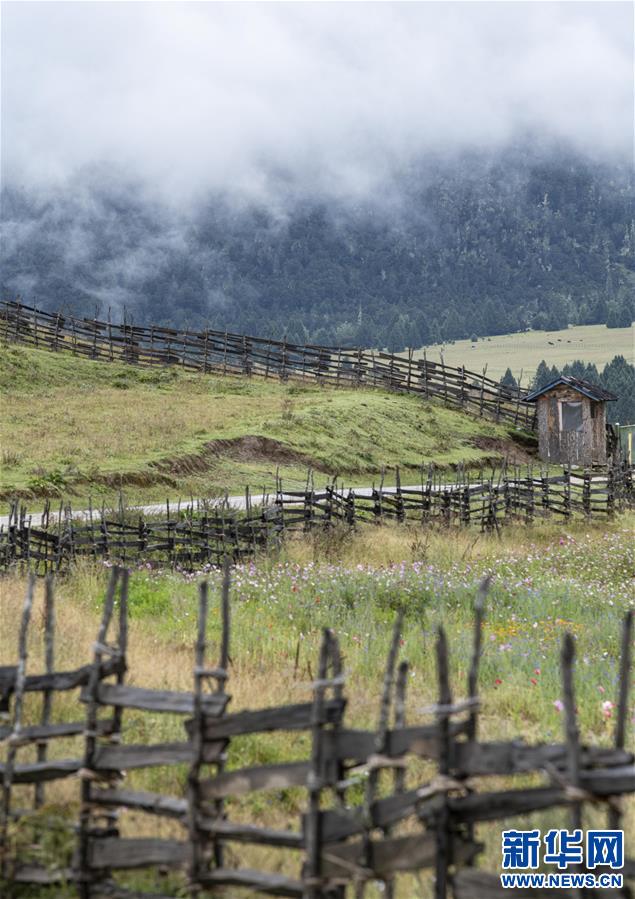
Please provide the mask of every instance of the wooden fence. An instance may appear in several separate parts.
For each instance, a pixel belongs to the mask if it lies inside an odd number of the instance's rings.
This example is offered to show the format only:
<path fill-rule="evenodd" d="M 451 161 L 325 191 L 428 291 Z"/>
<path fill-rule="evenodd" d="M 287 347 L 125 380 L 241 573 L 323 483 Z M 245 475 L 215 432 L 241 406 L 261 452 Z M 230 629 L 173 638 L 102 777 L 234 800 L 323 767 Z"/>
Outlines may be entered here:
<path fill-rule="evenodd" d="M 219 608 L 222 624 L 215 666 L 207 638 L 210 599 L 206 582 L 200 585 L 198 627 L 191 692 L 152 690 L 126 684 L 128 573 L 113 569 L 90 665 L 71 672 L 54 672 L 54 593 L 50 578 L 45 592 L 46 673 L 33 675 L 28 671 L 27 634 L 33 615 L 34 578 L 30 578 L 19 633 L 17 663 L 0 668 L 0 700 L 12 723 L 0 733 L 8 746 L 2 766 L 1 846 L 5 896 L 23 884 L 51 885 L 56 896 L 62 883 L 74 884 L 82 899 L 107 896 L 134 899 L 150 894 L 126 889 L 121 878 L 132 870 L 180 869 L 191 896 L 233 886 L 264 894 L 312 899 L 344 899 L 350 889 L 363 898 L 367 884 L 379 880 L 391 897 L 403 872 L 432 872 L 434 899 L 490 899 L 526 896 L 526 892 L 501 889 L 498 874 L 477 868 L 479 824 L 561 807 L 569 810 L 572 829 L 580 828 L 586 808 L 605 808 L 609 829 L 620 830 L 624 809 L 618 798 L 635 793 L 635 758 L 626 746 L 633 633 L 631 611 L 625 616 L 621 638 L 613 746 L 600 748 L 580 744 L 574 682 L 575 640 L 567 633 L 562 644 L 561 665 L 564 734 L 561 743 L 490 742 L 479 739 L 479 667 L 483 649 L 487 580 L 482 583 L 475 603 L 472 647 L 464 698 L 456 698 L 449 676 L 449 647 L 442 627 L 436 636 L 437 702 L 413 714 L 407 707 L 408 662 L 399 660 L 402 617 L 397 614 L 385 667 L 376 729 L 353 729 L 346 725 L 345 670 L 336 634 L 325 629 L 307 702 L 227 713 L 230 660 L 229 568 L 225 574 Z M 35 806 L 45 802 L 44 783 L 75 775 L 79 810 L 75 855 L 68 867 L 48 871 L 17 856 L 12 838 L 17 823 L 30 813 L 16 811 L 12 796 L 19 785 L 33 784 Z M 311 750 L 300 760 L 227 771 L 237 736 L 308 732 Z M 304 812 L 285 830 L 231 819 L 225 800 L 262 791 L 269 794 L 272 809 L 280 790 L 293 786 L 305 792 Z M 126 709 L 185 716 L 182 742 L 131 744 L 126 741 Z M 125 773 L 135 769 L 185 765 L 189 773 L 180 797 L 125 789 Z M 58 691 L 81 687 L 83 724 L 52 723 L 52 699 Z M 59 761 L 46 758 L 47 743 L 62 735 L 82 734 L 84 749 L 76 758 Z M 149 833 L 122 834 L 118 811 L 126 808 L 145 814 Z M 24 695 L 33 690 L 43 694 L 41 722 L 32 726 L 24 721 Z M 275 848 L 256 869 L 242 866 L 250 846 Z M 37 763 L 18 764 L 18 749 L 33 743 L 40 747 Z M 171 819 L 181 836 L 159 836 L 153 825 L 157 818 Z M 627 899 L 629 888 L 585 891 L 584 896 Z M 355 773 L 366 772 L 363 793 L 352 788 Z M 626 859 L 624 876 L 635 877 L 635 859 Z M 526 786 L 531 772 L 543 777 L 540 785 Z M 532 890 L 536 899 L 553 897 L 553 891 Z M 556 891 L 564 899 L 573 899 L 574 892 Z M 228 852 L 236 843 L 242 848 L 239 855 Z M 508 778 L 509 788 L 501 788 L 500 777 Z M 119 624 L 111 636 L 116 609 Z"/>
<path fill-rule="evenodd" d="M 447 405 L 530 430 L 535 430 L 535 405 L 525 402 L 521 389 L 511 389 L 486 376 L 486 369 L 479 373 L 446 365 L 443 360 L 414 359 L 411 350 L 407 357 L 367 350 L 303 345 L 211 330 L 197 332 L 81 319 L 59 313 L 50 313 L 15 302 L 0 302 L 0 338 L 51 350 L 66 350 L 87 358 L 144 365 L 172 365 L 199 371 L 282 379 L 297 378 L 347 387 L 370 386 L 412 393 L 427 398 L 435 398 Z"/>
<path fill-rule="evenodd" d="M 583 471 L 564 468 L 560 474 L 503 469 L 487 478 L 459 472 L 453 483 L 432 468 L 422 469 L 420 486 L 402 486 L 398 468 L 395 473 L 396 487 L 377 486 L 365 491 L 355 491 L 333 482 L 316 491 L 310 474 L 304 490 L 286 490 L 280 482 L 275 493 L 255 501 L 247 489 L 243 510 L 230 509 L 226 501 L 214 506 L 199 502 L 183 506 L 166 504 L 164 511 L 151 517 L 120 508 L 118 513 L 90 510 L 75 517 L 67 504 L 54 516 L 48 504 L 38 521 L 16 502 L 12 507 L 8 525 L 0 527 L 0 571 L 19 566 L 43 573 L 64 570 L 74 559 L 84 556 L 135 565 L 142 563 L 191 571 L 209 564 L 220 564 L 226 556 L 237 562 L 265 550 L 287 533 L 344 525 L 397 521 L 449 527 L 478 527 L 482 531 L 498 529 L 509 522 L 527 521 L 555 515 L 568 522 L 573 516 L 606 519 L 625 509 L 635 507 L 634 468 L 622 464 L 612 464 L 601 470 Z"/>

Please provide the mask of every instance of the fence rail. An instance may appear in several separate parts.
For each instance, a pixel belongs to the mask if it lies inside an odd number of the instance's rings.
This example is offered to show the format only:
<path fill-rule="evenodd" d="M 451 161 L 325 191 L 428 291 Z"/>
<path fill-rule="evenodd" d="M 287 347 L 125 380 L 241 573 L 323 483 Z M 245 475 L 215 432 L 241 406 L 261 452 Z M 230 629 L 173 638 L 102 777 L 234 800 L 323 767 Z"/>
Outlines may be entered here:
<path fill-rule="evenodd" d="M 486 369 L 479 373 L 445 364 L 443 360 L 414 359 L 412 351 L 405 357 L 377 351 L 296 344 L 214 330 L 184 331 L 161 327 L 143 327 L 129 323 L 116 324 L 43 311 L 17 302 L 0 302 L 0 338 L 40 348 L 70 351 L 78 356 L 108 361 L 121 361 L 138 365 L 172 365 L 199 371 L 282 379 L 297 378 L 346 387 L 371 386 L 411 393 L 427 398 L 435 398 L 450 406 L 529 430 L 535 430 L 535 406 L 525 401 L 521 390 L 509 388 L 486 376 Z"/>
<path fill-rule="evenodd" d="M 27 637 L 33 614 L 35 579 L 30 577 L 19 631 L 17 663 L 0 668 L 0 700 L 12 723 L 1 735 L 8 747 L 1 768 L 0 844 L 5 888 L 10 891 L 21 884 L 74 884 L 82 899 L 109 896 L 139 898 L 146 894 L 123 887 L 119 871 L 180 868 L 192 895 L 233 885 L 261 894 L 319 899 L 344 899 L 350 887 L 362 898 L 370 881 L 382 881 L 390 898 L 401 873 L 430 870 L 435 899 L 476 899 L 527 894 L 501 889 L 498 876 L 473 866 L 484 846 L 477 840 L 479 824 L 559 807 L 569 810 L 572 829 L 578 829 L 587 807 L 605 808 L 609 829 L 621 829 L 624 809 L 616 798 L 635 794 L 635 759 L 626 746 L 633 632 L 631 611 L 624 618 L 617 685 L 614 741 L 611 747 L 583 746 L 579 738 L 574 680 L 575 638 L 564 636 L 561 657 L 564 732 L 562 743 L 489 742 L 479 739 L 479 681 L 488 580 L 482 583 L 475 602 L 472 646 L 464 698 L 457 698 L 449 676 L 449 646 L 442 627 L 436 633 L 437 701 L 429 708 L 406 714 L 408 662 L 399 660 L 403 619 L 397 614 L 387 657 L 375 730 L 351 729 L 346 723 L 345 670 L 336 634 L 325 628 L 307 702 L 227 713 L 230 662 L 230 570 L 226 566 L 219 606 L 222 627 L 215 665 L 207 636 L 211 601 L 206 583 L 201 584 L 192 691 L 181 694 L 126 685 L 128 641 L 127 615 L 128 573 L 113 568 L 90 664 L 74 672 L 53 672 L 54 594 L 50 577 L 45 592 L 46 673 L 28 674 Z M 48 870 L 20 857 L 12 838 L 16 824 L 31 813 L 17 810 L 12 798 L 21 785 L 33 785 L 35 808 L 44 803 L 45 782 L 74 775 L 79 809 L 75 857 L 64 867 Z M 233 819 L 225 800 L 259 791 L 272 795 L 288 786 L 305 790 L 304 810 L 294 824 L 283 829 Z M 311 749 L 302 760 L 227 770 L 237 736 L 308 732 Z M 127 744 L 125 709 L 185 715 L 185 728 L 181 743 Z M 186 764 L 188 774 L 182 796 L 126 790 L 125 771 Z M 47 746 L 65 727 L 82 738 L 84 746 L 76 758 L 19 765 L 17 752 L 34 742 Z M 55 691 L 82 686 L 77 725 L 51 724 Z M 25 724 L 23 698 L 28 689 L 43 693 L 42 723 Z M 268 867 L 248 868 L 241 864 L 250 845 L 278 850 Z M 144 814 L 145 830 L 138 826 L 133 837 L 122 834 L 118 811 L 128 809 Z M 585 896 L 624 899 L 630 894 L 627 888 L 585 892 Z M 171 819 L 181 836 L 157 835 L 156 819 Z M 350 789 L 359 768 L 366 772 L 363 793 Z M 527 773 L 543 776 L 540 785 L 527 786 Z M 624 874 L 635 877 L 635 860 L 626 860 Z M 436 770 L 428 776 L 421 775 L 421 758 Z M 513 786 L 501 788 L 500 777 L 512 778 Z M 531 895 L 544 899 L 553 894 L 534 890 Z M 227 852 L 234 843 L 242 847 L 239 855 Z M 287 858 L 280 872 L 280 852 Z"/>
<path fill-rule="evenodd" d="M 396 487 L 377 486 L 365 491 L 348 490 L 334 482 L 316 490 L 309 472 L 305 490 L 286 490 L 280 481 L 274 494 L 264 495 L 255 505 L 248 488 L 243 510 L 232 509 L 226 502 L 213 506 L 200 502 L 176 507 L 167 503 L 162 513 L 149 516 L 122 509 L 117 513 L 91 510 L 75 518 L 70 505 L 62 505 L 55 516 L 48 505 L 40 517 L 29 515 L 25 506 L 13 504 L 8 525 L 0 527 L 0 571 L 20 566 L 40 572 L 63 571 L 75 558 L 88 557 L 135 565 L 140 563 L 191 570 L 207 565 L 220 565 L 226 556 L 238 562 L 265 550 L 285 534 L 335 526 L 395 521 L 447 527 L 478 527 L 482 531 L 498 529 L 507 523 L 556 516 L 566 521 L 575 516 L 606 520 L 622 510 L 635 507 L 635 469 L 624 464 L 612 464 L 602 469 L 580 471 L 565 467 L 558 476 L 526 469 L 503 469 L 487 478 L 460 473 L 452 484 L 432 468 L 422 469 L 420 486 L 401 486 L 399 468 L 395 473 Z"/>

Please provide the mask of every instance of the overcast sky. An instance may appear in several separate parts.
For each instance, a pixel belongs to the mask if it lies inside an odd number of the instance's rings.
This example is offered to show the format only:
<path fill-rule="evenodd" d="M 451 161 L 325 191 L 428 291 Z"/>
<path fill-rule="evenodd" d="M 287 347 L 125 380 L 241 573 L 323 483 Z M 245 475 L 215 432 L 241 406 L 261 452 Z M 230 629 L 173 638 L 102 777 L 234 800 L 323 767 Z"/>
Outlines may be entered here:
<path fill-rule="evenodd" d="M 595 154 L 633 154 L 633 6 L 630 2 L 460 3 L 28 3 L 2 3 L 2 158 L 4 182 L 36 187 L 61 182 L 81 169 L 96 167 L 142 180 L 174 196 L 190 196 L 211 187 L 258 193 L 264 191 L 267 171 L 288 172 L 308 187 L 334 192 L 361 192 L 394 166 L 428 151 L 500 144 L 526 129 L 566 139 Z"/>

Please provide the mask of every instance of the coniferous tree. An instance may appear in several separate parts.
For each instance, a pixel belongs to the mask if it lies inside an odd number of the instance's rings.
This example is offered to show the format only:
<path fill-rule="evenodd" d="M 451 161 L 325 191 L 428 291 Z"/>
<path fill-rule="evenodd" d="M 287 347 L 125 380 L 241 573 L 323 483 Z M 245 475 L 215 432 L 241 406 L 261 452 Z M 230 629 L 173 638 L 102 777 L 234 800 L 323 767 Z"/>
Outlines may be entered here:
<path fill-rule="evenodd" d="M 532 387 L 533 390 L 538 390 L 543 388 L 553 380 L 552 370 L 549 367 L 544 359 L 539 364 L 536 370 Z"/>

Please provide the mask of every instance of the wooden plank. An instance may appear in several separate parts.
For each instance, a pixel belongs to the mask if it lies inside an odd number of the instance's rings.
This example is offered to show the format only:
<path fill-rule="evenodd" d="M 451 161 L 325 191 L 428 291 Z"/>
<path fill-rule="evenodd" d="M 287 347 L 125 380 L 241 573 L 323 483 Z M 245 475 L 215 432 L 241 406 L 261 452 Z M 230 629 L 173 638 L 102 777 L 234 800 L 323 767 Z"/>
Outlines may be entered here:
<path fill-rule="evenodd" d="M 165 690 L 153 690 L 137 687 L 115 684 L 100 684 L 97 691 L 97 698 L 100 704 L 126 708 L 134 708 L 146 711 L 180 714 L 193 714 L 193 694 L 189 692 L 181 692 Z M 221 715 L 228 701 L 228 696 L 219 694 L 205 695 L 203 703 L 206 715 L 212 716 Z M 81 701 L 87 701 L 86 693 L 82 690 Z"/>
<path fill-rule="evenodd" d="M 130 808 L 164 817 L 181 819 L 187 814 L 187 803 L 185 799 L 166 796 L 150 792 L 123 790 L 113 788 L 94 791 L 91 798 L 94 803 L 104 806 L 120 808 Z"/>
<path fill-rule="evenodd" d="M 244 734 L 251 734 L 276 730 L 296 730 L 308 728 L 311 724 L 312 703 L 302 703 L 257 710 L 248 710 L 225 716 L 220 719 L 207 718 L 204 725 L 205 740 L 221 739 Z M 332 699 L 324 702 L 324 711 L 325 723 L 335 724 L 341 720 L 346 704 L 345 700 Z M 192 724 L 188 721 L 185 726 L 190 734 Z"/>
<path fill-rule="evenodd" d="M 92 665 L 86 665 L 77 669 L 49 674 L 26 675 L 24 686 L 25 692 L 37 692 L 46 690 L 59 691 L 66 691 L 81 687 L 87 684 Z M 0 668 L 0 696 L 11 693 L 14 689 L 16 666 L 5 666 Z M 103 661 L 100 671 L 100 677 L 103 678 L 125 671 L 125 664 L 122 659 L 114 657 Z"/>
<path fill-rule="evenodd" d="M 414 789 L 403 792 L 397 793 L 373 802 L 369 810 L 368 819 L 373 827 L 386 827 L 396 823 L 406 817 L 415 814 L 419 800 L 419 789 Z M 367 823 L 362 807 L 356 807 L 349 810 L 339 809 L 333 809 L 325 810 L 320 813 L 320 831 L 325 842 L 336 842 L 363 832 Z"/>
<path fill-rule="evenodd" d="M 294 762 L 248 768 L 235 771 L 226 772 L 214 778 L 201 781 L 200 786 L 201 796 L 206 800 L 242 795 L 253 791 L 273 789 L 285 789 L 289 787 L 306 785 L 307 777 L 311 767 L 309 762 L 305 761 Z"/>
<path fill-rule="evenodd" d="M 436 724 L 405 727 L 387 731 L 384 755 L 395 759 L 411 752 L 419 757 L 434 759 L 438 758 L 438 729 Z M 328 732 L 324 733 L 325 753 L 329 758 L 364 762 L 374 751 L 375 732 L 342 728 L 339 732 Z M 466 720 L 451 723 L 451 734 L 455 736 L 465 733 L 467 726 Z"/>
<path fill-rule="evenodd" d="M 155 865 L 166 867 L 179 867 L 188 861 L 190 851 L 188 843 L 171 839 L 139 838 L 121 838 L 107 837 L 105 838 L 91 838 L 89 846 L 90 864 L 92 868 L 134 869 Z"/>
<path fill-rule="evenodd" d="M 72 882 L 74 878 L 74 872 L 70 869 L 51 869 L 34 865 L 17 865 L 12 874 L 11 880 L 16 883 L 29 884 L 47 885 Z"/>
<path fill-rule="evenodd" d="M 560 769 L 565 769 L 567 762 L 566 746 L 562 744 L 549 744 L 527 745 L 516 741 L 506 742 L 502 741 L 487 743 L 455 743 L 451 755 L 451 767 L 459 770 L 467 776 L 486 775 L 500 776 L 543 769 L 548 764 Z M 625 766 L 633 762 L 633 754 L 622 750 L 600 747 L 583 747 L 582 752 L 582 762 L 584 766 L 607 767 Z"/>
<path fill-rule="evenodd" d="M 301 881 L 293 879 L 281 874 L 268 873 L 247 869 L 233 869 L 219 868 L 208 873 L 199 879 L 202 887 L 227 886 L 245 887 L 253 892 L 279 896 L 301 898 L 304 894 L 304 889 Z"/>
<path fill-rule="evenodd" d="M 168 766 L 181 763 L 192 763 L 192 744 L 188 742 L 169 742 L 161 744 L 147 745 L 115 745 L 99 747 L 96 751 L 94 769 L 98 771 L 109 770 L 122 771 L 147 767 Z M 205 761 L 216 761 L 224 749 L 226 744 L 222 741 L 216 741 L 211 744 L 207 744 L 205 751 Z"/>
<path fill-rule="evenodd" d="M 76 773 L 83 766 L 80 759 L 66 759 L 64 760 L 50 760 L 43 762 L 16 764 L 13 770 L 13 783 L 17 784 L 36 783 L 66 778 Z M 0 780 L 4 775 L 4 764 L 0 764 Z"/>
<path fill-rule="evenodd" d="M 210 832 L 226 840 L 254 844 L 268 845 L 287 848 L 300 849 L 304 848 L 304 838 L 302 833 L 288 830 L 279 830 L 247 824 L 236 823 L 221 819 L 209 819 L 203 818 L 199 823 L 199 828 L 204 831 Z"/>
<path fill-rule="evenodd" d="M 322 853 L 322 876 L 332 878 L 355 879 L 365 870 L 373 877 L 384 878 L 397 872 L 410 871 L 434 866 L 436 857 L 436 838 L 434 833 L 423 832 L 415 835 L 370 841 L 370 868 L 365 864 L 364 841 L 360 840 L 342 845 L 325 846 Z M 455 864 L 461 864 L 473 858 L 481 848 L 479 844 L 454 838 L 451 844 Z"/>
<path fill-rule="evenodd" d="M 496 820 L 501 818 L 514 816 L 560 805 L 568 805 L 571 801 L 568 793 L 560 787 L 540 787 L 525 790 L 493 792 L 478 794 L 470 794 L 460 798 L 451 797 L 447 801 L 453 817 L 458 821 L 467 823 Z M 580 785 L 582 789 L 601 797 L 635 792 L 635 766 L 625 766 L 604 771 L 582 771 L 580 777 Z M 431 824 L 435 819 L 438 804 L 436 797 L 426 802 L 422 802 L 417 810 L 421 818 Z"/>
<path fill-rule="evenodd" d="M 583 789 L 599 796 L 605 796 L 635 793 L 635 766 L 631 764 L 603 770 L 588 770 L 580 772 L 580 784 Z"/>
<path fill-rule="evenodd" d="M 35 725 L 24 727 L 20 730 L 19 741 L 25 743 L 46 741 L 57 738 L 65 738 L 79 735 L 83 733 L 85 728 L 85 721 L 41 725 Z M 106 735 L 112 732 L 113 722 L 109 720 L 101 720 L 98 725 L 98 731 L 100 735 Z M 11 727 L 5 726 L 0 729 L 0 740 L 6 739 L 11 733 Z"/>

